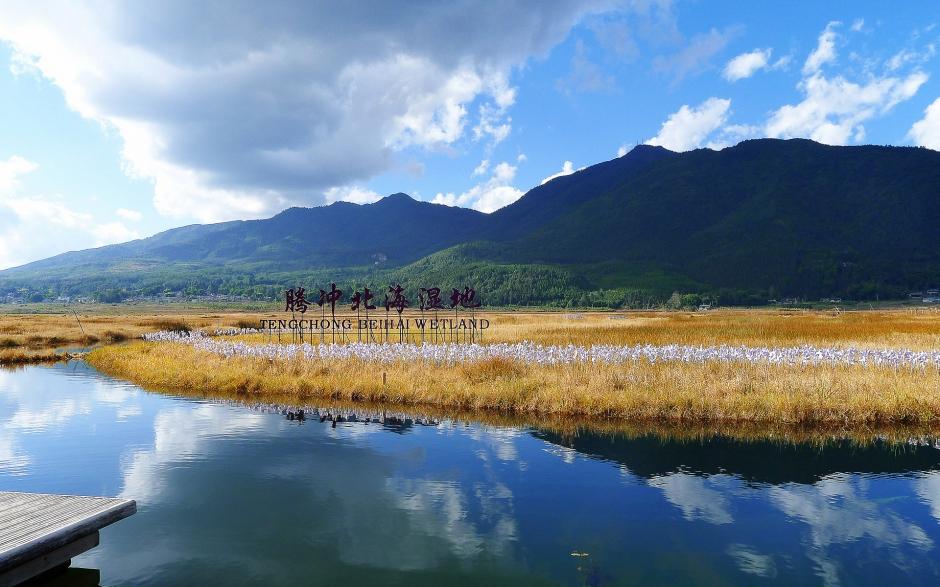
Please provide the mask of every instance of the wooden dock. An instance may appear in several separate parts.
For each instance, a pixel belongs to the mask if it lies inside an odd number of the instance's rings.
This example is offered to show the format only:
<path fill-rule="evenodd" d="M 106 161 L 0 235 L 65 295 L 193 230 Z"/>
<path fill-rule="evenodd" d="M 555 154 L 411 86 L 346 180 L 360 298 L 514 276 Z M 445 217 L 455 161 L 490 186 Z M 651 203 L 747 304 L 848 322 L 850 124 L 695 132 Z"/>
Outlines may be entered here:
<path fill-rule="evenodd" d="M 67 568 L 72 558 L 98 545 L 100 529 L 135 513 L 137 502 L 127 499 L 23 493 L 0 492 L 0 587 L 16 585 L 54 569 Z"/>

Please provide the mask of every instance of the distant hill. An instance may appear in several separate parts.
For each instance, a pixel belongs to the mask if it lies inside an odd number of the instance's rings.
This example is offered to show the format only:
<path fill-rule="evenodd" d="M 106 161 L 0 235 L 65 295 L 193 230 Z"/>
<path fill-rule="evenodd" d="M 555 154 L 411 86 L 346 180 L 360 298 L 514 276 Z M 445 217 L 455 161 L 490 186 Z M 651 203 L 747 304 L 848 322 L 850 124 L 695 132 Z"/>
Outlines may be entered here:
<path fill-rule="evenodd" d="M 832 147 L 805 140 L 760 140 L 744 141 L 733 148 L 675 153 L 659 147 L 641 146 L 620 157 L 537 186 L 514 203 L 491 214 L 415 201 L 403 193 L 366 205 L 339 203 L 317 208 L 291 208 L 269 219 L 187 226 L 129 243 L 70 253 L 0 272 L 0 293 L 30 291 L 44 296 L 89 295 L 114 298 L 177 291 L 275 297 L 284 286 L 302 281 L 311 285 L 333 279 L 351 284 L 370 283 L 378 287 L 392 279 L 414 287 L 431 282 L 474 285 L 494 303 L 642 305 L 664 300 L 674 291 L 710 296 L 726 303 L 759 303 L 769 298 L 834 296 L 857 299 L 890 298 L 940 284 L 940 153 L 928 149 L 878 146 Z"/>

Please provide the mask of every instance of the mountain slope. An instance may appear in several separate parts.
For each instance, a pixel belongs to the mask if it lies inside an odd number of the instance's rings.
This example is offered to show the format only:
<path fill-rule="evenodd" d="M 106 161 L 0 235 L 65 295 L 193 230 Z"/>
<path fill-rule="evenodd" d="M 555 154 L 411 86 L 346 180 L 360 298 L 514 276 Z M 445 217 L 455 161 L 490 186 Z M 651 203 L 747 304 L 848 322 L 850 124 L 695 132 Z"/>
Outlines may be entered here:
<path fill-rule="evenodd" d="M 754 140 L 720 151 L 698 150 L 660 161 L 513 243 L 505 259 L 567 264 L 607 263 L 612 265 L 651 264 L 716 288 L 774 289 L 794 295 L 816 296 L 836 292 L 861 296 L 866 288 L 914 288 L 936 283 L 940 274 L 940 153 L 924 149 L 889 147 L 831 147 L 804 140 Z"/>
<path fill-rule="evenodd" d="M 598 300 L 610 306 L 666 296 L 672 291 L 711 293 L 726 291 L 725 300 L 831 295 L 859 298 L 892 297 L 940 283 L 940 153 L 925 149 L 875 146 L 831 147 L 804 140 L 760 139 L 725 149 L 675 153 L 659 147 L 640 146 L 621 158 L 601 163 L 533 188 L 518 201 L 491 214 L 424 203 L 399 193 L 369 205 L 338 203 L 318 208 L 291 208 L 269 219 L 182 227 L 140 241 L 65 254 L 0 273 L 0 293 L 17 288 L 71 294 L 113 290 L 121 295 L 152 294 L 166 289 L 272 297 L 286 284 L 334 279 L 375 285 L 391 279 L 417 287 L 428 281 L 484 285 L 492 303 L 516 301 L 568 304 Z"/>
<path fill-rule="evenodd" d="M 67 253 L 1 272 L 0 277 L 72 275 L 85 269 L 118 270 L 123 266 L 129 271 L 161 264 L 179 264 L 207 266 L 233 265 L 267 271 L 287 271 L 317 268 L 371 265 L 376 262 L 398 265 L 413 261 L 453 244 L 466 241 L 482 230 L 486 215 L 476 211 L 416 201 L 404 193 L 386 197 L 376 203 L 362 206 L 345 202 L 314 208 L 290 208 L 268 219 L 188 226 L 166 231 L 149 238 L 95 249 Z"/>

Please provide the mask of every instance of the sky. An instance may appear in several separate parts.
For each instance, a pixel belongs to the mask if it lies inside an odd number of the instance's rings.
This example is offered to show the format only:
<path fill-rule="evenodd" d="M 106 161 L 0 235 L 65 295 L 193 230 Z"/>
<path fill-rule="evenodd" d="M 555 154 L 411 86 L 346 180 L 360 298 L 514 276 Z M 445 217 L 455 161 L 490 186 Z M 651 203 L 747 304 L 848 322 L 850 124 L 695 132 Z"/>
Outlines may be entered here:
<path fill-rule="evenodd" d="M 290 206 L 318 206 L 341 200 L 364 203 L 401 191 L 421 200 L 493 212 L 546 180 L 621 155 L 642 142 L 679 151 L 726 148 L 751 137 L 808 138 L 832 145 L 886 144 L 940 149 L 940 2 L 748 2 L 644 0 L 367 1 L 336 3 L 316 1 L 144 2 L 0 0 L 0 269 L 66 252 L 139 238 L 179 225 L 268 217 Z"/>

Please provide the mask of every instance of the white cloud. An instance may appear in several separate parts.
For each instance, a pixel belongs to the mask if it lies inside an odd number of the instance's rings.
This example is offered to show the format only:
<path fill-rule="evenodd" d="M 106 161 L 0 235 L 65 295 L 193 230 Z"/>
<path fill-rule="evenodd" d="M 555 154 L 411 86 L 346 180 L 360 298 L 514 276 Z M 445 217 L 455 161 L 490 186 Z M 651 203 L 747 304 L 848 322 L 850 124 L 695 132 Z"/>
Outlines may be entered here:
<path fill-rule="evenodd" d="M 695 108 L 684 105 L 664 122 L 659 133 L 645 144 L 661 146 L 674 151 L 685 151 L 700 147 L 711 133 L 723 125 L 727 119 L 731 100 L 712 97 Z"/>
<path fill-rule="evenodd" d="M 720 129 L 715 138 L 707 142 L 705 147 L 715 150 L 720 150 L 736 144 L 747 139 L 759 138 L 762 134 L 762 129 L 758 126 L 738 124 L 731 124 Z"/>
<path fill-rule="evenodd" d="M 802 70 L 805 75 L 810 75 L 816 73 L 822 66 L 835 60 L 836 56 L 836 50 L 835 46 L 837 35 L 834 29 L 842 24 L 838 21 L 831 21 L 827 25 L 819 37 L 816 49 L 811 53 L 805 62 Z"/>
<path fill-rule="evenodd" d="M 120 208 L 115 211 L 117 216 L 123 219 L 134 222 L 138 222 L 143 219 L 143 215 L 140 211 L 124 208 Z"/>
<path fill-rule="evenodd" d="M 37 164 L 19 156 L 13 156 L 4 161 L 0 161 L 0 269 L 7 268 L 45 257 L 62 251 L 92 246 L 98 246 L 138 238 L 139 234 L 118 222 L 98 223 L 92 213 L 74 210 L 58 197 L 22 193 L 21 178 L 39 168 Z M 42 234 L 44 238 L 36 238 L 36 234 Z"/>
<path fill-rule="evenodd" d="M 935 44 L 928 44 L 922 51 L 907 49 L 902 50 L 893 55 L 885 64 L 888 71 L 895 71 L 906 65 L 913 64 L 921 64 L 927 62 L 935 56 L 936 52 L 936 48 Z"/>
<path fill-rule="evenodd" d="M 685 473 L 673 473 L 667 475 L 654 477 L 649 481 L 649 485 L 661 489 L 667 500 L 681 510 L 684 518 L 688 521 L 702 520 L 717 525 L 734 523 L 733 517 L 730 511 L 730 501 L 721 485 L 729 482 L 729 477 L 722 475 L 714 475 L 707 478 Z"/>
<path fill-rule="evenodd" d="M 751 77 L 758 71 L 767 67 L 772 53 L 772 49 L 756 49 L 752 51 L 738 55 L 729 61 L 723 71 L 723 77 L 727 80 L 732 82 Z"/>
<path fill-rule="evenodd" d="M 931 515 L 940 523 L 940 473 L 935 472 L 931 472 L 925 474 L 914 482 L 915 491 L 924 503 L 929 506 Z"/>
<path fill-rule="evenodd" d="M 480 140 L 489 137 L 492 146 L 499 143 L 509 136 L 511 130 L 511 118 L 506 113 L 510 106 L 514 105 L 516 93 L 515 89 L 510 87 L 505 79 L 497 77 L 488 92 L 493 98 L 493 103 L 484 103 L 479 106 L 478 124 L 473 128 L 474 140 Z"/>
<path fill-rule="evenodd" d="M 940 98 L 938 98 L 926 108 L 924 118 L 914 123 L 907 135 L 918 145 L 936 150 L 940 150 Z"/>
<path fill-rule="evenodd" d="M 437 194 L 432 201 L 439 204 L 467 207 L 486 213 L 492 212 L 515 201 L 525 193 L 511 184 L 515 178 L 517 168 L 504 161 L 492 168 L 492 176 L 484 182 L 475 185 L 465 192 L 458 195 L 451 192 Z"/>
<path fill-rule="evenodd" d="M 823 584 L 837 586 L 843 584 L 840 565 L 835 564 L 833 554 L 849 544 L 859 544 L 866 540 L 880 547 L 879 556 L 896 568 L 915 568 L 915 561 L 920 561 L 934 546 L 933 540 L 920 526 L 901 515 L 885 501 L 876 498 L 876 493 L 864 477 L 838 473 L 828 476 L 813 484 L 799 484 L 793 483 L 771 487 L 768 491 L 769 502 L 781 510 L 795 526 L 800 535 L 806 535 L 806 550 L 810 559 L 814 561 Z"/>
<path fill-rule="evenodd" d="M 38 168 L 38 165 L 20 156 L 14 155 L 4 161 L 0 161 L 0 197 L 15 190 L 19 187 L 21 177 L 30 173 Z"/>
<path fill-rule="evenodd" d="M 490 163 L 488 159 L 483 159 L 480 163 L 472 172 L 472 176 L 477 176 L 486 174 L 489 168 Z"/>
<path fill-rule="evenodd" d="M 453 144 L 471 132 L 475 140 L 503 141 L 512 129 L 507 110 L 516 99 L 509 76 L 532 56 L 545 56 L 586 14 L 606 11 L 614 6 L 607 0 L 582 1 L 568 0 L 534 5 L 520 0 L 494 3 L 376 5 L 365 12 L 357 3 L 285 2 L 272 6 L 249 2 L 219 4 L 157 3 L 142 11 L 128 4 L 112 4 L 105 10 L 93 2 L 50 3 L 40 2 L 0 4 L 0 39 L 10 43 L 18 71 L 36 71 L 61 89 L 69 108 L 116 131 L 122 140 L 126 171 L 154 183 L 154 206 L 162 215 L 194 217 L 204 221 L 263 216 L 291 204 L 319 204 L 330 187 L 356 184 L 390 168 L 402 148 L 439 149 Z"/>
<path fill-rule="evenodd" d="M 573 163 L 567 160 L 563 162 L 562 167 L 560 171 L 546 177 L 540 182 L 540 185 L 543 185 L 556 178 L 569 175 L 576 172 L 584 169 L 586 167 L 581 167 L 577 169 L 573 168 Z"/>
<path fill-rule="evenodd" d="M 927 74 L 917 71 L 905 77 L 876 77 L 864 84 L 857 84 L 839 76 L 829 79 L 818 72 L 800 82 L 799 87 L 806 97 L 799 104 L 782 106 L 772 114 L 765 127 L 766 135 L 772 137 L 807 137 L 826 144 L 840 145 L 864 140 L 865 129 L 862 123 L 877 116 L 886 114 L 900 102 L 910 99 L 928 79 Z"/>
<path fill-rule="evenodd" d="M 618 149 L 616 153 L 616 155 L 618 158 L 623 156 L 627 154 L 627 153 L 633 148 L 626 144 L 622 144 Z"/>
<path fill-rule="evenodd" d="M 865 22 L 863 18 L 859 18 L 854 20 L 850 28 L 851 32 L 860 32 L 863 30 Z"/>
<path fill-rule="evenodd" d="M 770 69 L 787 69 L 791 62 L 793 58 L 791 55 L 785 55 L 776 60 L 770 67 Z"/>
<path fill-rule="evenodd" d="M 376 192 L 365 188 L 354 186 L 344 186 L 342 187 L 333 187 L 327 190 L 324 194 L 327 203 L 332 203 L 338 201 L 342 201 L 360 204 L 367 204 L 375 202 L 383 197 Z"/>
<path fill-rule="evenodd" d="M 776 564 L 772 555 L 760 553 L 747 545 L 736 543 L 729 546 L 726 551 L 735 561 L 741 571 L 745 573 L 767 578 L 775 578 L 777 574 Z"/>

